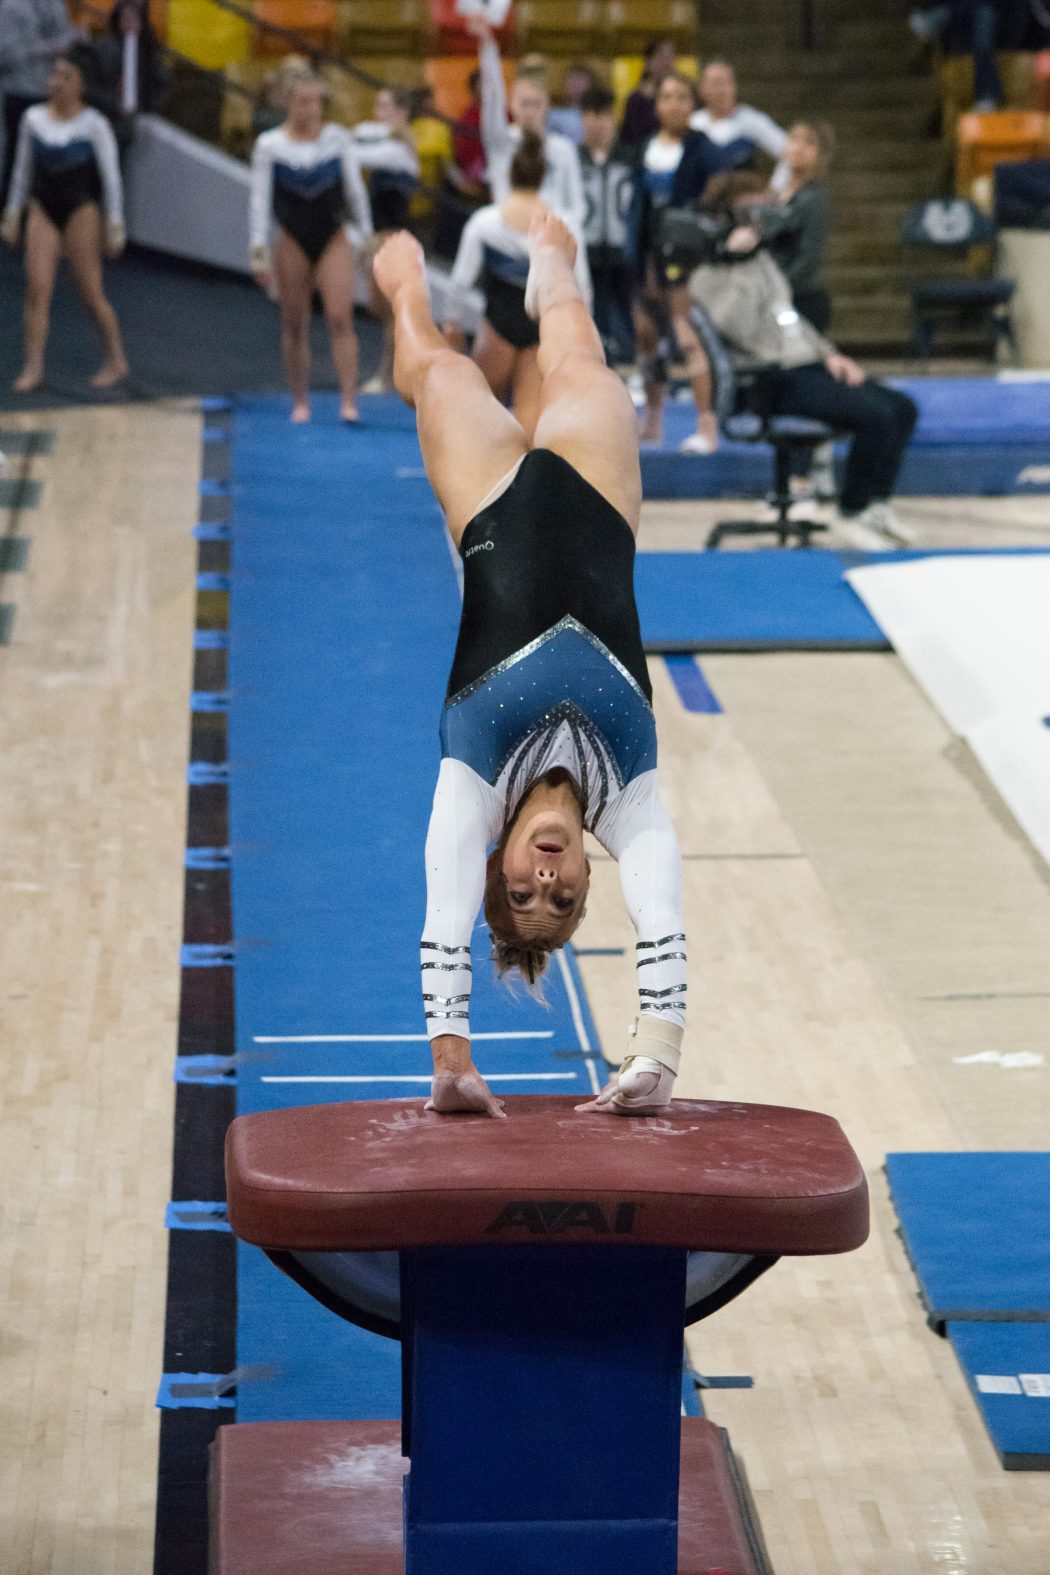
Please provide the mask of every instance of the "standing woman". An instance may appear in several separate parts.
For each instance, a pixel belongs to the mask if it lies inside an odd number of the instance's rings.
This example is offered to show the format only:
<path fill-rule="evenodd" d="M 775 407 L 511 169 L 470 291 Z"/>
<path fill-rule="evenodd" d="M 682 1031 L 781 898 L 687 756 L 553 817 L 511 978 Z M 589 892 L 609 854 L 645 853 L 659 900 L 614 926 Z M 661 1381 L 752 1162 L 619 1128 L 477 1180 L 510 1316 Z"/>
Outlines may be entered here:
<path fill-rule="evenodd" d="M 355 150 L 361 167 L 368 172 L 376 246 L 389 234 L 407 227 L 411 196 L 419 187 L 420 159 L 410 124 L 415 96 L 407 87 L 381 88 L 376 95 L 373 120 L 359 123 L 352 131 Z M 369 310 L 382 324 L 382 344 L 378 371 L 365 387 L 367 393 L 391 392 L 393 388 L 393 328 L 386 300 L 373 281 L 370 286 Z"/>
<path fill-rule="evenodd" d="M 528 236 L 531 220 L 542 207 L 538 194 L 547 171 L 542 142 L 534 132 L 525 132 L 510 163 L 510 196 L 475 212 L 465 225 L 449 281 L 444 326 L 445 336 L 458 348 L 463 344 L 462 321 L 468 292 L 480 282 L 486 310 L 474 338 L 473 359 L 497 399 L 510 402 L 516 418 L 528 437 L 536 424 L 541 380 L 538 367 L 539 328 L 525 310 L 525 290 L 529 269 Z M 578 247 L 575 275 L 583 296 L 588 292 L 583 246 Z"/>
<path fill-rule="evenodd" d="M 129 370 L 115 313 L 103 291 L 102 257 L 117 258 L 125 245 L 122 189 L 115 138 L 106 117 L 85 104 L 85 78 L 92 58 L 84 46 L 74 45 L 52 68 L 48 100 L 25 111 L 21 122 L 9 195 L 2 222 L 3 237 L 12 248 L 18 245 L 22 217 L 27 208 L 25 227 L 25 365 L 13 386 L 15 392 L 30 392 L 42 382 L 53 292 L 60 260 L 65 254 L 79 291 L 100 332 L 104 347 L 103 365 L 90 381 L 93 388 L 109 389 L 124 378 Z"/>
<path fill-rule="evenodd" d="M 640 286 L 635 322 L 637 339 L 643 355 L 646 406 L 641 440 L 658 443 L 662 437 L 662 415 L 667 386 L 667 345 L 672 338 L 683 358 L 696 405 L 697 429 L 681 443 L 682 453 L 712 454 L 718 446 L 717 420 L 712 408 L 711 375 L 707 357 L 689 318 L 690 303 L 685 279 L 672 278 L 658 255 L 660 216 L 665 209 L 696 206 L 718 164 L 713 147 L 704 133 L 690 129 L 689 121 L 695 107 L 694 84 L 678 72 L 668 72 L 659 83 L 655 103 L 659 129 L 644 146 L 631 226 L 632 246 Z"/>
<path fill-rule="evenodd" d="M 831 316 L 831 304 L 823 273 L 830 223 L 830 200 L 826 181 L 836 143 L 833 128 L 825 122 L 798 122 L 791 127 L 783 156 L 788 173 L 787 185 L 774 195 L 776 205 L 759 210 L 759 227 L 773 256 L 792 289 L 793 304 L 800 315 L 808 319 L 820 333 L 828 332 Z"/>
<path fill-rule="evenodd" d="M 345 423 L 357 422 L 358 345 L 353 323 L 353 251 L 347 231 L 347 213 L 362 236 L 373 232 L 370 208 L 349 132 L 323 119 L 328 90 L 323 80 L 305 72 L 291 81 L 284 124 L 260 135 L 253 149 L 250 212 L 250 254 L 252 274 L 267 292 L 275 281 L 281 312 L 281 344 L 286 376 L 293 397 L 292 422 L 303 423 L 310 419 L 309 391 L 311 306 L 315 288 L 321 297 L 340 389 L 340 416 Z M 272 250 L 269 243 L 271 218 L 277 222 Z"/>
<path fill-rule="evenodd" d="M 574 273 L 576 243 L 564 223 L 540 209 L 530 225 L 526 308 L 539 324 L 540 411 L 531 437 L 494 397 L 476 366 L 454 351 L 431 319 L 421 248 L 405 233 L 390 239 L 376 257 L 375 272 L 395 315 L 397 389 L 415 411 L 426 471 L 464 564 L 464 608 L 440 728 L 442 756 L 425 851 L 427 906 L 420 955 L 423 1001 L 435 1072 L 429 1109 L 504 1114 L 471 1059 L 471 938 L 479 907 L 484 903 L 498 975 L 514 967 L 531 988 L 583 918 L 590 874 L 582 833 L 588 829 L 618 863 L 622 891 L 637 934 L 638 1015 L 629 1032 L 624 1063 L 596 1100 L 609 1115 L 648 1115 L 667 1107 L 679 1065 L 687 992 L 679 845 L 659 792 L 655 720 L 633 589 L 633 565 L 642 494 L 635 414 L 625 387 L 610 368 Z"/>

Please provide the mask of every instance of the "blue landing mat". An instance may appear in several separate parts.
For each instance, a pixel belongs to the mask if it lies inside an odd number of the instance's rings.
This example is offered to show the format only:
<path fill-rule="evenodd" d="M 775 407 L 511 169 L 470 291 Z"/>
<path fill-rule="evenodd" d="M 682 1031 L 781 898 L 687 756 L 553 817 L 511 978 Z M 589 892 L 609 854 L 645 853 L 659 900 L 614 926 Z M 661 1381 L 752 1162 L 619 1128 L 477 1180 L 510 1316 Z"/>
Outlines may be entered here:
<path fill-rule="evenodd" d="M 859 556 L 819 550 L 756 550 L 683 553 L 641 553 L 636 560 L 636 591 L 645 649 L 655 652 L 758 649 L 889 649 L 885 636 L 844 577 L 845 570 L 863 560 Z"/>
<path fill-rule="evenodd" d="M 931 1325 L 941 1333 L 948 1322 L 1050 1324 L 1050 1152 L 891 1154 L 887 1157 L 886 1168 L 893 1201 Z"/>
<path fill-rule="evenodd" d="M 1009 1470 L 1050 1470 L 1050 1323 L 972 1323 L 950 1321 L 947 1332 L 1002 1465 Z"/>
<path fill-rule="evenodd" d="M 891 379 L 917 401 L 921 417 L 904 463 L 898 489 L 900 495 L 1036 495 L 1050 492 L 1050 381 L 1000 382 L 993 378 L 930 379 Z M 677 445 L 695 428 L 693 404 L 675 402 L 667 406 L 664 444 L 642 448 L 642 470 L 645 495 L 651 498 L 762 496 L 772 484 L 771 452 L 762 445 L 724 444 L 714 457 L 680 456 Z"/>
<path fill-rule="evenodd" d="M 439 756 L 437 725 L 458 622 L 459 596 L 441 517 L 422 472 L 411 415 L 396 401 L 367 400 L 360 430 L 339 425 L 334 400 L 318 400 L 310 427 L 291 427 L 284 398 L 238 400 L 232 435 L 232 558 L 229 679 L 230 829 L 235 958 L 239 1112 L 354 1098 L 423 1098 L 430 1082 L 419 986 L 418 944 L 425 900 L 422 851 Z M 241 1420 L 396 1418 L 400 1405 L 400 1347 L 341 1322 L 281 1277 L 260 1251 L 241 1246 L 238 1257 L 238 1363 L 261 1371 L 238 1386 L 237 1413 Z M 602 1081 L 597 1040 L 572 957 L 551 971 L 550 1011 L 495 987 L 482 931 L 476 934 L 473 1019 L 477 1060 L 498 1093 L 553 1092 L 588 1094 Z"/>
<path fill-rule="evenodd" d="M 943 552 L 908 550 L 869 554 L 815 548 L 699 551 L 683 553 L 640 553 L 636 560 L 636 590 L 645 649 L 654 653 L 763 650 L 888 650 L 890 643 L 844 576 L 847 571 L 868 564 L 883 564 L 934 556 L 1002 555 L 992 548 Z M 1045 553 L 1046 549 L 1009 549 L 1010 554 Z"/>

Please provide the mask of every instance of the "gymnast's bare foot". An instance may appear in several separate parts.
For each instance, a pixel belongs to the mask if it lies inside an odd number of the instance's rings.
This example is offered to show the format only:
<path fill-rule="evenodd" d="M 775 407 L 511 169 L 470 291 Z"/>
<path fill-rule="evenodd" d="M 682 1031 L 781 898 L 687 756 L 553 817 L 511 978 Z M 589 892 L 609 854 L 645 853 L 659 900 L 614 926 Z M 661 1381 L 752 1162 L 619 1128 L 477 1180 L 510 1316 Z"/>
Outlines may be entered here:
<path fill-rule="evenodd" d="M 130 369 L 126 360 L 121 360 L 106 362 L 100 369 L 89 381 L 89 386 L 96 389 L 104 390 L 112 388 L 128 376 Z"/>
<path fill-rule="evenodd" d="M 380 291 L 392 305 L 399 291 L 406 286 L 425 284 L 425 265 L 423 249 L 419 242 L 407 231 L 397 231 L 390 236 L 379 249 L 373 261 L 373 276 Z"/>
<path fill-rule="evenodd" d="M 499 1119 L 506 1119 L 503 1102 L 494 1097 L 480 1074 L 475 1070 L 463 1072 L 437 1072 L 433 1080 L 431 1096 L 424 1109 L 442 1114 L 465 1113 L 480 1113 Z"/>
<path fill-rule="evenodd" d="M 27 366 L 12 385 L 13 391 L 18 393 L 34 391 L 42 383 L 43 373 L 43 368 Z"/>
<path fill-rule="evenodd" d="M 290 419 L 293 424 L 306 424 L 310 422 L 311 414 L 309 403 L 305 400 L 294 401 Z"/>
<path fill-rule="evenodd" d="M 562 301 L 580 299 L 580 293 L 573 269 L 576 257 L 577 243 L 569 228 L 546 208 L 540 208 L 530 222 L 528 242 L 530 265 L 525 297 L 525 311 L 536 321 L 542 313 Z"/>

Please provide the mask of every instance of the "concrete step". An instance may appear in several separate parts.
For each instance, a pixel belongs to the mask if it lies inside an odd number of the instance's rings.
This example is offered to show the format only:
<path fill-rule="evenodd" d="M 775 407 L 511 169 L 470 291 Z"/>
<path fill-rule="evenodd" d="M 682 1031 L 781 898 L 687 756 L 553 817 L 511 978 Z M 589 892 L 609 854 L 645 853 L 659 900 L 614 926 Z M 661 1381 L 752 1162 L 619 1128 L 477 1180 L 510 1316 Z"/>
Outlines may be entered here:
<path fill-rule="evenodd" d="M 764 37 L 748 36 L 748 30 L 741 28 L 739 41 L 723 41 L 719 34 L 717 50 L 712 50 L 710 37 L 706 53 L 725 54 L 749 80 L 796 80 L 802 82 L 820 82 L 857 70 L 858 62 L 863 61 L 864 72 L 870 78 L 899 78 L 902 74 L 902 57 L 899 49 L 892 47 L 872 50 L 825 48 L 810 52 L 768 42 Z"/>
<path fill-rule="evenodd" d="M 838 144 L 834 163 L 836 171 L 886 171 L 922 168 L 939 174 L 943 163 L 943 156 L 939 144 L 909 138 L 896 140 L 861 138 L 855 141 L 849 139 Z"/>
<path fill-rule="evenodd" d="M 836 235 L 861 233 L 884 239 L 895 238 L 899 242 L 900 226 L 904 216 L 911 204 L 906 201 L 889 201 L 874 203 L 858 201 L 841 207 L 836 212 L 834 219 L 834 229 Z"/>
<path fill-rule="evenodd" d="M 834 121 L 840 111 L 863 110 L 876 113 L 879 118 L 875 123 L 885 136 L 887 129 L 896 132 L 898 111 L 908 115 L 921 112 L 927 117 L 937 102 L 933 82 L 904 76 L 868 78 L 864 73 L 863 61 L 852 62 L 849 73 L 817 82 L 785 76 L 779 80 L 752 78 L 747 63 L 742 60 L 738 69 L 741 99 L 749 100 L 752 94 L 761 94 L 760 106 L 775 114 L 774 105 L 787 106 L 796 113 L 819 114 Z"/>
<path fill-rule="evenodd" d="M 937 194 L 937 180 L 927 168 L 919 167 L 886 170 L 872 169 L 857 171 L 834 166 L 828 179 L 836 209 L 858 201 L 874 203 L 884 199 L 903 202 L 907 200 L 920 201 Z"/>

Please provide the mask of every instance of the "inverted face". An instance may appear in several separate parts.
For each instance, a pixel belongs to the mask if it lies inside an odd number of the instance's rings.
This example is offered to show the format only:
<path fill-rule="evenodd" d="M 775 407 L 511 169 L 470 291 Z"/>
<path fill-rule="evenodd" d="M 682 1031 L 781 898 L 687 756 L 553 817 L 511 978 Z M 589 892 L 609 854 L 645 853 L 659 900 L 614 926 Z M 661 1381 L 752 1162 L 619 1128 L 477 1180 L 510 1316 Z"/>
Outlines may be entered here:
<path fill-rule="evenodd" d="M 584 909 L 589 876 L 580 821 L 561 809 L 545 807 L 527 816 L 523 813 L 512 829 L 503 854 L 502 869 L 510 912 L 521 940 L 544 940 L 560 933 Z"/>
<path fill-rule="evenodd" d="M 692 92 L 685 83 L 674 77 L 665 77 L 658 90 L 655 103 L 656 113 L 662 130 L 672 135 L 683 135 L 688 128 L 690 118 L 695 106 Z"/>
<path fill-rule="evenodd" d="M 549 97 L 545 90 L 537 83 L 527 79 L 520 79 L 514 84 L 510 97 L 510 106 L 514 121 L 524 130 L 543 135 L 549 104 Z"/>
<path fill-rule="evenodd" d="M 785 152 L 785 160 L 793 173 L 804 178 L 810 177 L 817 172 L 820 161 L 820 147 L 816 136 L 809 126 L 801 123 L 791 128 Z"/>
<path fill-rule="evenodd" d="M 711 114 L 717 117 L 723 117 L 731 113 L 737 104 L 737 86 L 735 74 L 730 66 L 714 64 L 705 69 L 701 77 L 700 92 L 705 106 Z"/>

